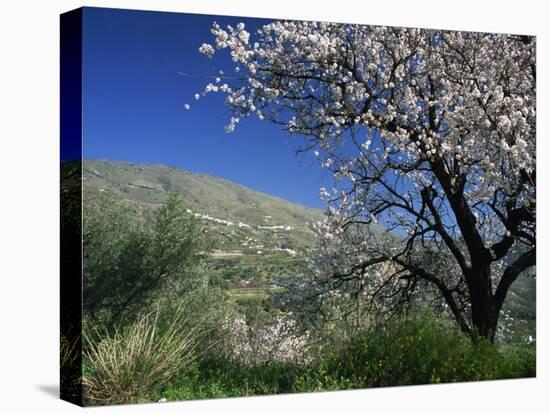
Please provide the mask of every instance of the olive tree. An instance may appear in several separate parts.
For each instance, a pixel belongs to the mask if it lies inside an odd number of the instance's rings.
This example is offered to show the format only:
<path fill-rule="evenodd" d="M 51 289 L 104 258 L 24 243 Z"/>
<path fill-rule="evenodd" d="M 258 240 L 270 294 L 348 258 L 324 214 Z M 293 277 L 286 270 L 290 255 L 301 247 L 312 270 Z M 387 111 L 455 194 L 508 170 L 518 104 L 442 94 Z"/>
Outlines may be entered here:
<path fill-rule="evenodd" d="M 133 318 L 161 295 L 177 292 L 182 295 L 200 287 L 207 281 L 200 267 L 204 256 L 208 251 L 209 243 L 203 228 L 197 220 L 183 208 L 181 199 L 175 194 L 171 194 L 163 205 L 158 208 L 152 225 L 136 218 L 136 214 L 123 202 L 105 198 L 86 204 L 83 217 L 83 304 L 85 319 L 109 327 Z"/>

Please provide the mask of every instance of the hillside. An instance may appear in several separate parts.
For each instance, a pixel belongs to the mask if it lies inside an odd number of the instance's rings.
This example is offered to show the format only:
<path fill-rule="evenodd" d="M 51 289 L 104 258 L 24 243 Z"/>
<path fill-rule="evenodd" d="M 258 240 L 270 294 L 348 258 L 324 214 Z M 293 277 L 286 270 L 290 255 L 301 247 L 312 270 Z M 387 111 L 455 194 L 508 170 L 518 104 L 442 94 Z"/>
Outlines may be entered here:
<path fill-rule="evenodd" d="M 224 250 L 261 249 L 260 245 L 254 245 L 252 241 L 266 242 L 265 248 L 300 248 L 312 242 L 312 234 L 307 227 L 309 223 L 320 219 L 322 212 L 289 202 L 285 200 L 254 191 L 224 179 L 161 165 L 136 164 L 108 161 L 86 160 L 83 167 L 84 187 L 84 197 L 93 197 L 99 193 L 109 193 L 125 199 L 137 205 L 147 213 L 157 208 L 165 199 L 168 192 L 176 192 L 180 194 L 186 207 L 200 219 L 216 228 L 227 237 L 222 237 L 220 248 Z M 252 240 L 247 246 L 243 245 L 243 238 L 231 236 L 244 236 Z"/>
<path fill-rule="evenodd" d="M 230 282 L 233 287 L 265 286 L 274 274 L 300 270 L 304 264 L 304 253 L 314 242 L 313 234 L 308 226 L 322 217 L 321 210 L 308 208 L 282 199 L 254 191 L 224 179 L 161 165 L 152 164 L 148 165 L 98 160 L 85 160 L 83 164 L 84 200 L 89 201 L 101 196 L 110 196 L 127 201 L 144 221 L 149 221 L 154 210 L 163 202 L 169 192 L 177 192 L 181 196 L 186 209 L 204 223 L 215 242 L 211 265 L 223 280 Z"/>

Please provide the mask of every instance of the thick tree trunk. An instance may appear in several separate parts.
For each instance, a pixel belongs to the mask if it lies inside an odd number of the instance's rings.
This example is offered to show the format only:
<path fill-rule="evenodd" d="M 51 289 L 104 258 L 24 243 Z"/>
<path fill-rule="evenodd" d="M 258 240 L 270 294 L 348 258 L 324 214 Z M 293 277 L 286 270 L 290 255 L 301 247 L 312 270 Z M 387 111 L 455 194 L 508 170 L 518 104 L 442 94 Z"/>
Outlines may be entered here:
<path fill-rule="evenodd" d="M 472 310 L 472 325 L 473 330 L 472 335 L 474 338 L 487 338 L 490 342 L 494 342 L 500 309 L 492 291 L 490 271 L 489 264 L 478 267 L 470 276 L 470 280 L 469 287 Z"/>
<path fill-rule="evenodd" d="M 495 307 L 492 298 L 484 298 L 486 299 L 476 304 L 476 301 L 472 301 L 472 322 L 474 331 L 473 333 L 475 338 L 485 338 L 494 343 L 498 320 L 498 312 Z"/>

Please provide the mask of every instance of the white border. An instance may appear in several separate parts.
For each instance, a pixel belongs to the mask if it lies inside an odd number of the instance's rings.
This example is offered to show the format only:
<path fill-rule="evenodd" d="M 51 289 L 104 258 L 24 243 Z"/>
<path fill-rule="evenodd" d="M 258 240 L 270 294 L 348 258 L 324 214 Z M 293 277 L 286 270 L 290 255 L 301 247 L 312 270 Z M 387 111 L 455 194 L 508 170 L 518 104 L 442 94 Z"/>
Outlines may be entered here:
<path fill-rule="evenodd" d="M 56 413 L 76 412 L 77 408 L 54 397 L 57 381 L 58 319 L 58 14 L 84 5 L 77 1 L 17 1 L 3 2 L 0 22 L 0 412 Z M 538 176 L 539 176 L 538 211 L 545 212 L 548 206 L 548 141 L 544 139 L 545 99 L 549 95 L 544 60 L 548 56 L 549 32 L 543 0 L 483 2 L 479 0 L 438 1 L 392 1 L 339 0 L 320 4 L 319 1 L 299 2 L 297 0 L 251 1 L 92 0 L 90 6 L 502 32 L 538 35 Z M 538 214 L 539 255 L 538 255 L 538 379 L 394 388 L 301 395 L 198 401 L 157 405 L 109 407 L 111 413 L 169 412 L 280 413 L 289 412 L 358 412 L 391 413 L 404 410 L 409 413 L 544 412 L 549 407 L 548 354 L 544 326 L 548 324 L 546 300 L 549 298 L 543 273 L 548 269 L 546 232 L 549 229 L 547 215 Z M 107 408 L 97 408 L 94 412 L 107 412 Z"/>

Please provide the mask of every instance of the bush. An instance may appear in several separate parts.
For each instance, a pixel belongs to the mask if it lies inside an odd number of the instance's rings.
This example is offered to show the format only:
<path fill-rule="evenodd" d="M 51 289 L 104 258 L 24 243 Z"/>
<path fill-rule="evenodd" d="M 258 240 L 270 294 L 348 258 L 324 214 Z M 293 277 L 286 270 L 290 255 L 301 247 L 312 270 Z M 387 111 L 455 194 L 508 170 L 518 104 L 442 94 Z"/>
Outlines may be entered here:
<path fill-rule="evenodd" d="M 351 339 L 342 349 L 324 359 L 321 364 L 332 377 L 350 379 L 355 388 L 483 380 L 529 377 L 534 375 L 535 365 L 534 350 L 523 346 L 501 348 L 497 345 L 481 340 L 475 343 L 447 322 L 430 314 L 403 318 L 389 323 L 377 323 Z"/>
<path fill-rule="evenodd" d="M 161 327 L 159 323 L 159 311 L 153 312 L 137 319 L 135 323 L 120 331 L 116 330 L 113 334 L 108 332 L 100 339 L 94 339 L 95 335 L 88 334 L 84 336 L 86 348 L 84 352 L 85 374 L 83 379 L 85 399 L 90 404 L 103 404 L 128 403 L 152 394 L 177 376 L 184 374 L 197 355 L 197 345 L 202 332 L 200 323 L 196 323 L 193 328 L 189 328 L 189 322 L 184 313 L 184 308 L 180 308 L 173 316 L 170 323 Z"/>

